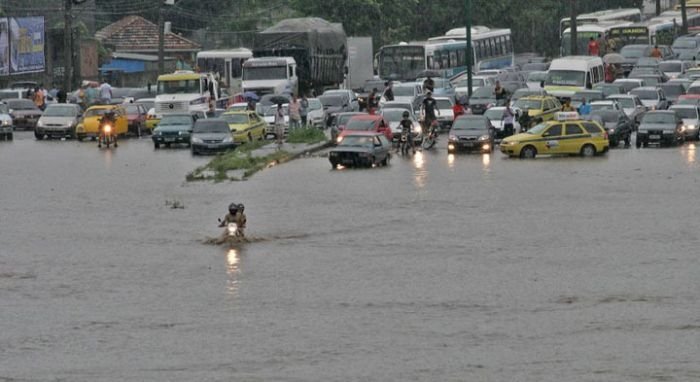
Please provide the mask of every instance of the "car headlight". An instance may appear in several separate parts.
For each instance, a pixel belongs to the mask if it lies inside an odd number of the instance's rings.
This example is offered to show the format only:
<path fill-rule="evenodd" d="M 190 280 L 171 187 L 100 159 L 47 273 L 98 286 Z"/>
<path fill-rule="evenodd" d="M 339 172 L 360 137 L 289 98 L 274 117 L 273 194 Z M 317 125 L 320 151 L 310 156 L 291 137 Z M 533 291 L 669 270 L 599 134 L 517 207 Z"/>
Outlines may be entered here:
<path fill-rule="evenodd" d="M 191 139 L 192 143 L 203 143 L 203 140 L 200 138 L 194 137 Z"/>
<path fill-rule="evenodd" d="M 609 134 L 610 132 L 611 134 L 615 132 L 615 128 L 610 128 L 609 130 Z"/>
<path fill-rule="evenodd" d="M 457 141 L 458 139 L 456 135 L 454 135 L 450 134 L 448 138 L 449 141 Z"/>
<path fill-rule="evenodd" d="M 228 143 L 233 142 L 233 136 L 226 136 L 228 137 L 224 138 L 222 142 L 224 143 Z"/>
<path fill-rule="evenodd" d="M 153 131 L 153 135 L 156 136 L 161 136 L 162 134 L 162 132 L 161 131 L 156 129 L 156 130 Z"/>
<path fill-rule="evenodd" d="M 10 121 L 12 120 L 3 120 L 2 123 L 3 126 L 10 126 L 12 122 Z"/>
<path fill-rule="evenodd" d="M 44 127 L 44 125 L 43 121 L 39 120 L 37 123 L 37 127 Z"/>
<path fill-rule="evenodd" d="M 511 146 L 514 146 L 520 143 L 517 141 L 509 141 L 511 142 L 506 143 Z"/>
<path fill-rule="evenodd" d="M 488 135 L 483 135 L 479 137 L 479 141 L 486 141 L 490 139 L 490 136 Z"/>
<path fill-rule="evenodd" d="M 337 139 L 337 143 L 338 143 L 342 142 L 343 138 L 344 137 L 338 137 Z"/>
<path fill-rule="evenodd" d="M 695 125 L 689 124 L 691 125 L 684 125 L 684 128 L 687 130 L 693 130 L 697 128 Z"/>

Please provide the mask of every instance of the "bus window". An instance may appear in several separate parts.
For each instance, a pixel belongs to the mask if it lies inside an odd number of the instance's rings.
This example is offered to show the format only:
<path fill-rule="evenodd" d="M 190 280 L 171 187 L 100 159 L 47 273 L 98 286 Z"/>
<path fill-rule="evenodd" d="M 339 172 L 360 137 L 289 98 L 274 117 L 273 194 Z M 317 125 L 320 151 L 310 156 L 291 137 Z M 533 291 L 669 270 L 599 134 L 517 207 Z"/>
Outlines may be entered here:
<path fill-rule="evenodd" d="M 505 35 L 506 41 L 507 53 L 509 54 L 513 52 L 512 45 L 511 37 L 512 36 L 508 35 L 506 37 Z"/>
<path fill-rule="evenodd" d="M 455 51 L 450 51 L 449 54 L 450 68 L 453 68 L 459 66 L 457 58 L 457 52 Z"/>
<path fill-rule="evenodd" d="M 465 59 L 466 55 L 465 50 L 460 49 L 457 53 L 458 57 L 458 66 L 466 66 L 466 64 L 467 64 Z"/>

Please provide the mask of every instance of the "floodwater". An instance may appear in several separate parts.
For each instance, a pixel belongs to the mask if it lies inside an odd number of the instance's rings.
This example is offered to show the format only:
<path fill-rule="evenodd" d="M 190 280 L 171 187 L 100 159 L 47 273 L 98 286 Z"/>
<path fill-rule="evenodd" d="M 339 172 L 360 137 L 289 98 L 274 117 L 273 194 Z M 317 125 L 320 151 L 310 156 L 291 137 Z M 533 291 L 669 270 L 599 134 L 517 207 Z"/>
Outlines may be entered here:
<path fill-rule="evenodd" d="M 31 134 L 18 133 L 14 142 L 0 142 L 0 381 L 693 381 L 700 380 L 700 284 L 698 194 L 700 187 L 700 144 L 668 149 L 618 149 L 599 159 L 545 158 L 529 161 L 506 159 L 501 154 L 448 156 L 443 148 L 408 159 L 396 157 L 388 168 L 332 171 L 326 157 L 310 157 L 265 170 L 246 182 L 185 184 L 184 175 L 207 158 L 192 158 L 186 150 L 154 150 L 148 139 L 124 141 L 118 149 L 100 151 L 92 143 L 34 141 Z M 247 234 L 266 239 L 234 250 L 201 244 L 202 238 L 218 235 L 217 221 L 231 201 L 245 202 L 249 225 Z M 185 209 L 169 208 L 175 200 Z"/>

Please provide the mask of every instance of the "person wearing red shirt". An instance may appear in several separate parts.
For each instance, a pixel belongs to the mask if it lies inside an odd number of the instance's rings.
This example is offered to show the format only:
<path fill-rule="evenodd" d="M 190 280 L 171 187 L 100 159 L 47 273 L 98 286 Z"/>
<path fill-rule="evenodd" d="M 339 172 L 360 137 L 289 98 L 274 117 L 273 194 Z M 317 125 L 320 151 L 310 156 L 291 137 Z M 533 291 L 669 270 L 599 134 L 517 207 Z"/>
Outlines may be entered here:
<path fill-rule="evenodd" d="M 461 115 L 465 114 L 465 110 L 459 99 L 457 98 L 454 105 L 452 109 L 453 110 L 454 120 L 455 120 Z"/>
<path fill-rule="evenodd" d="M 598 43 L 592 36 L 588 44 L 588 54 L 592 56 L 598 56 L 600 52 Z"/>

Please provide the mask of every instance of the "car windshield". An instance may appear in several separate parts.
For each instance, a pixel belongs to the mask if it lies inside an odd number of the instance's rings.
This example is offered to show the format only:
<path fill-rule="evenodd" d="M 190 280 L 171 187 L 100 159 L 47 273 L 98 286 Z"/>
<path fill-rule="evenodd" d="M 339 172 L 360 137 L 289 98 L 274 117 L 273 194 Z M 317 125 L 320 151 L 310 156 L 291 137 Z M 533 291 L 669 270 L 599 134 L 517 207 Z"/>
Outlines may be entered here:
<path fill-rule="evenodd" d="M 383 116 L 389 121 L 399 121 L 403 119 L 403 114 L 406 110 L 398 109 L 386 109 L 382 111 L 382 116 Z"/>
<path fill-rule="evenodd" d="M 337 125 L 342 126 L 346 125 L 349 120 L 354 116 L 356 115 L 352 114 L 341 114 L 341 115 L 337 117 Z"/>
<path fill-rule="evenodd" d="M 504 110 L 503 108 L 492 108 L 487 110 L 484 114 L 485 117 L 492 121 L 499 121 L 501 120 L 503 116 Z"/>
<path fill-rule="evenodd" d="M 671 108 L 671 110 L 675 112 L 680 118 L 687 119 L 698 119 L 697 108 L 684 107 L 682 108 Z"/>
<path fill-rule="evenodd" d="M 323 105 L 320 100 L 316 99 L 310 99 L 308 100 L 309 110 L 311 111 L 318 110 L 323 108 Z"/>
<path fill-rule="evenodd" d="M 609 110 L 600 110 L 591 113 L 591 116 L 596 116 L 600 118 L 603 122 L 616 122 L 618 121 L 620 116 L 617 111 Z"/>
<path fill-rule="evenodd" d="M 394 96 L 398 96 L 409 97 L 415 96 L 415 90 L 413 86 L 394 86 L 393 89 Z"/>
<path fill-rule="evenodd" d="M 560 70 L 553 70 L 548 73 L 547 78 L 545 82 L 547 85 L 562 86 L 584 86 L 585 73 L 582 71 Z"/>
<path fill-rule="evenodd" d="M 524 110 L 534 109 L 537 110 L 542 109 L 542 101 L 540 100 L 528 99 L 526 98 L 522 98 L 517 100 L 514 106 Z"/>
<path fill-rule="evenodd" d="M 324 107 L 336 107 L 343 106 L 344 102 L 344 98 L 340 96 L 336 96 L 328 95 L 327 96 L 323 96 L 319 97 L 320 102 L 321 102 Z"/>
<path fill-rule="evenodd" d="M 674 53 L 677 53 L 677 59 L 685 61 L 694 61 L 697 55 L 696 50 L 692 49 L 690 50 L 681 50 Z"/>
<path fill-rule="evenodd" d="M 593 92 L 578 92 L 580 93 L 576 93 L 571 97 L 572 101 L 582 101 L 584 98 L 589 101 L 598 100 L 599 100 L 603 99 L 603 95 L 601 93 Z"/>
<path fill-rule="evenodd" d="M 682 85 L 667 84 L 663 84 L 659 86 L 662 90 L 663 90 L 665 95 L 668 96 L 673 97 L 677 97 L 685 93 L 684 89 Z"/>
<path fill-rule="evenodd" d="M 375 88 L 379 91 L 383 91 L 385 87 L 384 84 L 385 82 L 382 80 L 378 81 L 374 80 L 369 80 L 367 81 L 366 81 L 363 87 L 364 91 L 369 93 L 370 92 Z"/>
<path fill-rule="evenodd" d="M 595 104 L 591 104 L 591 112 L 602 110 L 614 110 L 614 107 L 612 103 L 597 103 Z"/>
<path fill-rule="evenodd" d="M 635 107 L 635 103 L 633 98 L 629 98 L 625 97 L 626 98 L 615 98 L 615 100 L 619 103 L 622 108 L 633 108 Z"/>
<path fill-rule="evenodd" d="M 654 90 L 642 90 L 636 89 L 638 90 L 634 90 L 630 91 L 630 94 L 638 96 L 640 99 L 645 100 L 656 100 L 660 97 L 658 97 L 658 93 Z"/>
<path fill-rule="evenodd" d="M 473 78 L 472 81 L 472 86 L 475 87 L 480 87 L 485 86 L 485 80 L 482 78 Z M 463 78 L 465 79 L 461 79 L 457 84 L 457 87 L 468 87 L 468 78 Z"/>
<path fill-rule="evenodd" d="M 528 74 L 527 81 L 530 82 L 540 82 L 546 80 L 547 74 L 547 72 L 532 72 Z"/>
<path fill-rule="evenodd" d="M 682 65 L 681 63 L 673 62 L 663 62 L 659 64 L 659 70 L 663 71 L 664 72 L 681 72 L 682 70 Z"/>
<path fill-rule="evenodd" d="M 675 124 L 676 121 L 672 113 L 648 113 L 643 117 L 642 124 Z"/>
<path fill-rule="evenodd" d="M 533 127 L 526 132 L 526 134 L 537 135 L 543 134 L 544 130 L 549 126 L 545 123 L 541 123 Z"/>
<path fill-rule="evenodd" d="M 227 123 L 232 124 L 246 124 L 250 121 L 247 114 L 223 114 L 222 117 Z"/>
<path fill-rule="evenodd" d="M 486 122 L 486 116 L 467 116 L 465 117 L 461 117 L 454 121 L 452 128 L 454 130 L 485 130 Z"/>
<path fill-rule="evenodd" d="M 140 111 L 137 105 L 131 104 L 129 104 L 125 106 L 125 108 L 128 114 L 136 114 L 140 113 Z"/>
<path fill-rule="evenodd" d="M 660 62 L 659 59 L 651 57 L 640 57 L 636 63 L 636 67 L 642 68 L 649 67 L 655 68 L 658 67 Z"/>
<path fill-rule="evenodd" d="M 51 105 L 46 108 L 42 115 L 44 116 L 57 117 L 73 117 L 77 116 L 78 112 L 77 108 L 72 106 L 67 106 Z"/>
<path fill-rule="evenodd" d="M 362 119 L 352 119 L 347 123 L 346 128 L 347 130 L 364 131 L 368 131 L 373 130 L 374 126 L 374 120 Z"/>
<path fill-rule="evenodd" d="M 28 100 L 10 100 L 12 101 L 7 101 L 9 108 L 15 110 L 32 110 L 37 109 L 37 108 L 32 101 Z"/>
<path fill-rule="evenodd" d="M 700 99 L 694 98 L 687 98 L 683 99 L 679 99 L 676 103 L 678 105 L 699 105 L 700 103 Z"/>
<path fill-rule="evenodd" d="M 191 125 L 193 121 L 192 117 L 187 115 L 164 115 L 160 121 L 159 125 Z"/>
<path fill-rule="evenodd" d="M 676 40 L 671 47 L 673 49 L 692 49 L 697 48 L 697 43 L 695 40 L 691 39 L 676 39 Z"/>
<path fill-rule="evenodd" d="M 491 87 L 482 87 L 473 92 L 471 99 L 488 99 L 495 98 L 494 91 Z"/>
<path fill-rule="evenodd" d="M 340 147 L 373 147 L 373 137 L 367 136 L 358 136 L 348 135 L 343 138 L 338 145 Z"/>
<path fill-rule="evenodd" d="M 86 117 L 101 116 L 105 115 L 108 111 L 113 111 L 113 109 L 97 108 L 99 109 L 89 109 L 85 112 L 84 116 Z"/>
<path fill-rule="evenodd" d="M 624 56 L 625 58 L 629 59 L 638 58 L 642 57 L 646 48 L 647 47 L 633 46 L 626 46 L 621 49 L 620 54 Z"/>
<path fill-rule="evenodd" d="M 451 102 L 447 99 L 438 99 L 436 100 L 437 106 L 437 108 L 442 110 L 447 109 L 451 109 L 453 106 L 452 102 Z"/>
<path fill-rule="evenodd" d="M 230 133 L 230 129 L 228 125 L 225 121 L 201 121 L 196 124 L 194 128 L 194 133 Z"/>
<path fill-rule="evenodd" d="M 143 106 L 143 108 L 147 111 L 154 107 L 155 105 L 155 103 L 151 101 L 136 101 L 135 104 L 139 104 Z"/>

